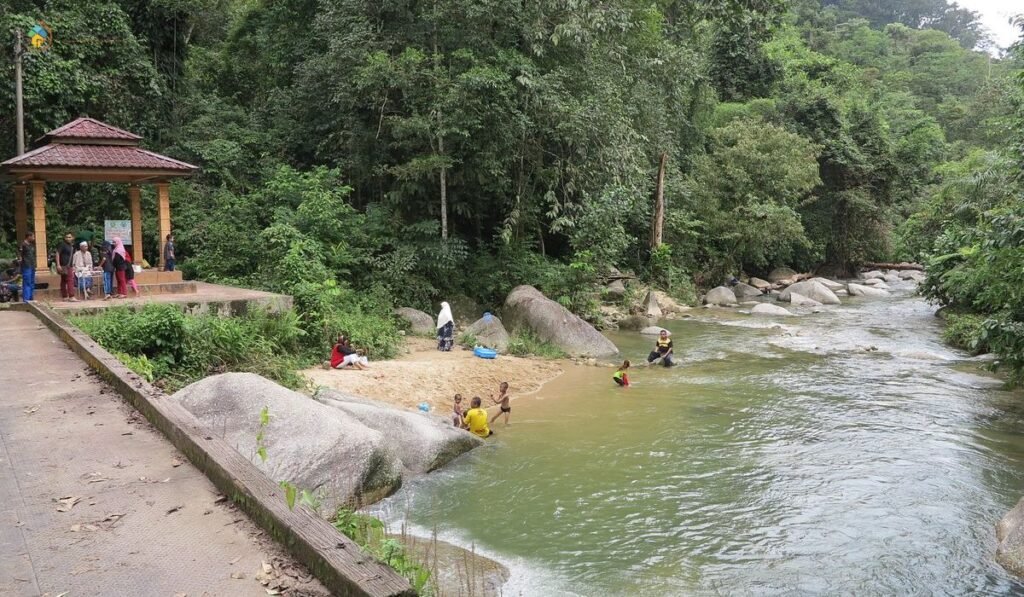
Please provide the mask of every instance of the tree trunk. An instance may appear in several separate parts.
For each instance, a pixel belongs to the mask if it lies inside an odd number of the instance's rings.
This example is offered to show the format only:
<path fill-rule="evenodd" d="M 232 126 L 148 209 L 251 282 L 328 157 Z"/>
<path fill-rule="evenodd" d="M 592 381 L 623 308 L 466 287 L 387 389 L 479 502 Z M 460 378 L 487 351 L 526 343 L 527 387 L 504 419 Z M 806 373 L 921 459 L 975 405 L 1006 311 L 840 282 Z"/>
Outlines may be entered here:
<path fill-rule="evenodd" d="M 441 235 L 443 240 L 447 240 L 448 236 L 447 198 L 446 175 L 446 166 L 442 166 L 440 172 L 440 198 L 441 220 Z M 444 154 L 443 136 L 438 136 L 438 145 L 439 153 L 443 158 Z"/>
<path fill-rule="evenodd" d="M 654 214 L 652 224 L 650 243 L 651 250 L 655 249 L 663 242 L 664 208 L 664 188 L 667 154 L 663 152 L 661 155 L 657 178 L 657 182 L 655 198 Z"/>

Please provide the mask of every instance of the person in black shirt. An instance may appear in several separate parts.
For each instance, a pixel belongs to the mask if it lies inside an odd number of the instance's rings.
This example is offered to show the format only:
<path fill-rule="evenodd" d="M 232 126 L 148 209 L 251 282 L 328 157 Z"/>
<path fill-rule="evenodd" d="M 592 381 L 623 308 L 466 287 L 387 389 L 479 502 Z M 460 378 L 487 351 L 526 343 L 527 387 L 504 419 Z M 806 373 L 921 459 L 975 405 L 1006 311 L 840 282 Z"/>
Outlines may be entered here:
<path fill-rule="evenodd" d="M 59 246 L 56 255 L 56 265 L 57 273 L 61 275 L 61 296 L 66 300 L 73 301 L 77 301 L 75 285 L 75 273 L 72 264 L 72 260 L 75 250 L 73 243 L 74 238 L 71 232 L 65 234 L 63 243 Z"/>
<path fill-rule="evenodd" d="M 649 355 L 647 359 L 648 365 L 658 360 L 659 358 L 664 366 L 669 367 L 673 365 L 672 357 L 673 349 L 673 343 L 669 336 L 668 331 L 663 329 L 660 333 L 654 349 Z"/>

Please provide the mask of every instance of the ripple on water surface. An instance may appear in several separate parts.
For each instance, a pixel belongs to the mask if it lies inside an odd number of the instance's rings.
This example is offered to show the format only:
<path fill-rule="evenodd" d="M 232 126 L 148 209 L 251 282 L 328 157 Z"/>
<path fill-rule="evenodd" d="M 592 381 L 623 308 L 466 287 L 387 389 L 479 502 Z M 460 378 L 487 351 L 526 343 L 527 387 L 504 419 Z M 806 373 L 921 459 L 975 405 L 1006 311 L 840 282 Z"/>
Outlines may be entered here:
<path fill-rule="evenodd" d="M 671 323 L 681 366 L 634 369 L 634 386 L 625 390 L 612 386 L 608 369 L 576 368 L 544 388 L 541 398 L 517 400 L 511 428 L 496 425 L 496 440 L 443 471 L 415 481 L 378 508 L 387 517 L 439 532 L 443 538 L 477 548 L 509 565 L 514 574 L 505 594 L 541 595 L 794 594 L 1019 593 L 1024 589 L 992 561 L 994 522 L 1024 494 L 1024 439 L 1019 432 L 1024 416 L 1019 394 L 1005 391 L 940 341 L 931 308 L 917 298 L 899 297 L 883 301 L 855 303 L 786 321 L 785 327 L 724 325 L 708 320 Z M 652 339 L 618 333 L 612 337 L 633 362 L 641 362 Z"/>

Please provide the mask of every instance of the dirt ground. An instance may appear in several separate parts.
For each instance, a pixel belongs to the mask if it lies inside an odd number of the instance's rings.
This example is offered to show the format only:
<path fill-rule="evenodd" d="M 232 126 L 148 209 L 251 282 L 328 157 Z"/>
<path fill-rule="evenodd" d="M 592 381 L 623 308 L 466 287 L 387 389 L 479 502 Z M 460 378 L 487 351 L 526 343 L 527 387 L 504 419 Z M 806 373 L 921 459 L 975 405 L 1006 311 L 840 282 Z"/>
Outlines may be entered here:
<path fill-rule="evenodd" d="M 315 368 L 301 372 L 316 386 L 325 386 L 382 401 L 405 408 L 415 408 L 420 402 L 427 402 L 435 413 L 450 411 L 454 394 L 462 393 L 466 409 L 472 396 L 481 396 L 485 406 L 490 405 L 489 396 L 497 395 L 500 382 L 508 381 L 512 398 L 536 392 L 547 382 L 561 374 L 566 365 L 562 362 L 501 355 L 495 360 L 476 358 L 471 351 L 457 347 L 448 353 L 436 351 L 436 342 L 432 339 L 409 337 L 405 347 L 408 352 L 393 360 L 370 363 L 370 369 L 364 371 Z"/>

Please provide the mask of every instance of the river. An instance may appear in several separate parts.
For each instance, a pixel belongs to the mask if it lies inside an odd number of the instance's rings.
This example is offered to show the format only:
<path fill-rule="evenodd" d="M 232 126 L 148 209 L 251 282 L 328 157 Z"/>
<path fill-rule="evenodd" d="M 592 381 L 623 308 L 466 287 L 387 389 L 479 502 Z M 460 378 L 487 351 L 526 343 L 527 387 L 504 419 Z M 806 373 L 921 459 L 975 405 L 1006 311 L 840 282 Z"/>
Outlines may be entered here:
<path fill-rule="evenodd" d="M 682 364 L 674 368 L 633 368 L 631 388 L 614 387 L 609 369 L 576 366 L 534 395 L 513 401 L 512 426 L 495 425 L 495 439 L 441 471 L 415 480 L 375 509 L 387 519 L 477 550 L 506 564 L 513 572 L 504 595 L 925 594 L 1007 594 L 1024 592 L 1024 587 L 994 562 L 994 524 L 1024 493 L 1024 394 L 1008 391 L 966 355 L 943 345 L 933 309 L 905 286 L 890 299 L 846 300 L 844 305 L 786 320 L 755 318 L 735 312 L 694 311 L 694 319 L 663 322 L 671 331 Z M 654 340 L 634 333 L 609 334 L 627 357 L 640 363 Z"/>

